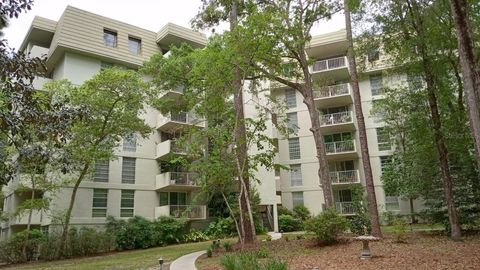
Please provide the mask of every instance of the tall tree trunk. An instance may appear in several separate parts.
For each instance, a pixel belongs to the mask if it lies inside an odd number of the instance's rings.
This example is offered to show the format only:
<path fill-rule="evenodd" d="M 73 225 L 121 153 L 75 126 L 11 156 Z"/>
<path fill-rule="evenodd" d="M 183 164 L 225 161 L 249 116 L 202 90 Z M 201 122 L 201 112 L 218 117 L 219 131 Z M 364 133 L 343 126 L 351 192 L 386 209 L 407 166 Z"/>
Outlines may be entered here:
<path fill-rule="evenodd" d="M 355 58 L 351 25 L 351 18 L 348 4 L 348 0 L 344 0 L 344 10 L 346 27 L 348 47 L 347 57 L 351 76 L 351 83 L 354 99 L 354 104 L 359 136 L 365 178 L 369 212 L 372 228 L 372 235 L 378 237 L 382 236 L 379 218 L 375 189 L 371 167 L 369 151 L 362 105 Z"/>
<path fill-rule="evenodd" d="M 410 208 L 411 220 L 411 221 L 412 224 L 416 224 L 417 222 L 415 215 L 414 206 L 414 200 L 411 196 L 409 199 Z"/>
<path fill-rule="evenodd" d="M 466 0 L 449 0 L 456 29 L 458 45 L 458 52 L 462 69 L 463 81 L 465 95 L 469 116 L 470 126 L 476 154 L 478 171 L 480 169 L 480 73 L 476 65 L 478 60 L 475 51 L 474 43 L 472 37 L 472 33 L 468 16 L 468 5 Z"/>
<path fill-rule="evenodd" d="M 326 156 L 326 149 L 324 139 L 320 127 L 319 113 L 315 105 L 313 95 L 313 87 L 312 78 L 309 69 L 307 56 L 304 47 L 300 47 L 299 50 L 300 61 L 303 71 L 305 86 L 300 86 L 298 90 L 302 95 L 304 99 L 304 103 L 307 107 L 311 123 L 310 131 L 312 132 L 315 144 L 316 155 L 319 163 L 318 175 L 324 198 L 326 208 L 330 208 L 335 207 L 328 164 Z"/>
<path fill-rule="evenodd" d="M 61 246 L 65 251 L 67 247 L 68 233 L 70 222 L 72 212 L 76 197 L 77 192 L 80 184 L 83 180 L 89 168 L 90 164 L 87 163 L 82 170 L 72 190 L 71 198 L 70 199 L 69 206 L 65 215 L 65 219 L 62 232 L 61 242 Z"/>
<path fill-rule="evenodd" d="M 251 245 L 255 243 L 255 228 L 253 224 L 252 216 L 249 198 L 250 188 L 249 178 L 248 174 L 247 145 L 246 128 L 245 123 L 243 95 L 242 74 L 240 68 L 235 64 L 233 87 L 234 89 L 234 100 L 236 123 L 234 137 L 236 146 L 237 160 L 237 168 L 239 176 L 239 185 L 240 193 L 240 206 L 239 204 L 242 225 L 244 234 L 243 236 L 244 244 Z M 237 0 L 233 0 L 232 3 L 230 15 L 230 29 L 233 33 L 238 22 L 238 5 Z"/>

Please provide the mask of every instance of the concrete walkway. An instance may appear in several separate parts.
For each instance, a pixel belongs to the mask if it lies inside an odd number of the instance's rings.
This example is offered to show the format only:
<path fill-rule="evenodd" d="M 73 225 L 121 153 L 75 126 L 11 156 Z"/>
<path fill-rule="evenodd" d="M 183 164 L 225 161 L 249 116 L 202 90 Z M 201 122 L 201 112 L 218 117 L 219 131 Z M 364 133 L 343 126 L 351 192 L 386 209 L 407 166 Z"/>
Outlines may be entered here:
<path fill-rule="evenodd" d="M 198 270 L 195 266 L 195 262 L 197 258 L 206 253 L 205 249 L 204 251 L 201 251 L 188 254 L 181 257 L 172 262 L 169 269 L 172 270 Z"/>
<path fill-rule="evenodd" d="M 268 232 L 267 234 L 271 236 L 272 240 L 277 240 L 281 238 L 282 237 L 282 233 L 272 232 Z"/>

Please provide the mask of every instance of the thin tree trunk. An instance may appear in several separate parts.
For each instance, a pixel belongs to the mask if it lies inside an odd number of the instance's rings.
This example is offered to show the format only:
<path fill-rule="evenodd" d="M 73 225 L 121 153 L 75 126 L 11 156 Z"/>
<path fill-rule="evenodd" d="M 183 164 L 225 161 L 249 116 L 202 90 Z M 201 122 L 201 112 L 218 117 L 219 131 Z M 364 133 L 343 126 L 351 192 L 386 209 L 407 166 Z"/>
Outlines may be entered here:
<path fill-rule="evenodd" d="M 412 224 L 416 224 L 417 222 L 415 215 L 414 206 L 414 200 L 411 196 L 409 199 L 410 208 L 411 220 L 411 221 Z"/>
<path fill-rule="evenodd" d="M 356 117 L 358 128 L 360 144 L 362 156 L 362 161 L 364 170 L 369 212 L 372 228 L 372 235 L 378 237 L 382 236 L 379 218 L 375 189 L 371 166 L 364 117 L 362 108 L 360 90 L 358 80 L 357 70 L 354 52 L 351 24 L 351 17 L 347 0 L 344 0 L 344 10 L 346 27 L 348 46 L 347 58 L 348 60 L 351 77 L 351 84 L 354 97 L 354 104 Z"/>
<path fill-rule="evenodd" d="M 478 59 L 476 58 L 474 43 L 472 37 L 472 33 L 468 16 L 467 0 L 449 0 L 456 29 L 458 45 L 458 52 L 462 69 L 464 91 L 469 114 L 470 128 L 474 144 L 476 155 L 478 170 L 480 170 L 480 73 L 476 64 Z"/>
<path fill-rule="evenodd" d="M 229 203 L 228 200 L 223 192 L 221 194 L 224 200 L 229 211 L 230 215 L 234 221 L 238 235 L 240 236 L 241 234 L 241 233 L 240 229 L 239 224 Z M 243 250 L 244 244 L 243 239 L 242 237 L 239 237 L 239 240 L 242 248 Z"/>
<path fill-rule="evenodd" d="M 248 174 L 247 147 L 247 143 L 245 121 L 243 102 L 243 96 L 242 75 L 239 67 L 235 65 L 234 76 L 234 80 L 232 84 L 234 89 L 234 100 L 236 121 L 235 132 L 235 140 L 237 157 L 237 162 L 242 166 L 238 168 L 239 178 L 239 188 L 245 190 L 239 194 L 241 194 L 239 207 L 243 218 L 242 222 L 244 229 L 244 244 L 255 244 L 255 227 L 251 225 L 253 224 L 251 209 L 249 206 L 249 196 L 250 186 Z M 230 29 L 233 33 L 238 22 L 238 5 L 237 0 L 232 1 L 232 6 L 230 14 Z"/>
<path fill-rule="evenodd" d="M 76 197 L 76 194 L 78 190 L 79 186 L 86 174 L 89 168 L 89 164 L 85 164 L 73 188 L 70 201 L 69 206 L 65 215 L 65 222 L 64 222 L 62 234 L 61 241 L 63 249 L 66 250 L 67 247 L 68 233 L 69 226 L 72 212 Z"/>

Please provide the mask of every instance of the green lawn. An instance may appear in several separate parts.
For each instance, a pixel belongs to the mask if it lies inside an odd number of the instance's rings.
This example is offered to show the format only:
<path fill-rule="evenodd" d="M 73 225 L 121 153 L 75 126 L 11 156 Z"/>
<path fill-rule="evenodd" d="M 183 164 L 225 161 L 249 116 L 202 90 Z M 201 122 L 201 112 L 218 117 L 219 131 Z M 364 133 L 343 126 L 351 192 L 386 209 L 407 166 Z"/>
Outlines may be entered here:
<path fill-rule="evenodd" d="M 170 262 L 179 257 L 189 253 L 206 249 L 211 244 L 211 240 L 207 242 L 192 243 L 162 247 L 131 251 L 117 252 L 106 255 L 100 256 L 72 259 L 57 261 L 33 263 L 14 265 L 5 269 L 76 269 L 80 270 L 115 269 L 146 269 L 151 267 L 158 266 L 158 258 L 163 257 L 166 262 Z"/>
<path fill-rule="evenodd" d="M 443 230 L 446 228 L 441 224 L 414 224 L 410 225 L 407 225 L 407 229 L 413 231 L 432 231 Z M 393 232 L 394 228 L 394 226 L 382 226 L 382 232 L 386 233 L 390 233 Z"/>

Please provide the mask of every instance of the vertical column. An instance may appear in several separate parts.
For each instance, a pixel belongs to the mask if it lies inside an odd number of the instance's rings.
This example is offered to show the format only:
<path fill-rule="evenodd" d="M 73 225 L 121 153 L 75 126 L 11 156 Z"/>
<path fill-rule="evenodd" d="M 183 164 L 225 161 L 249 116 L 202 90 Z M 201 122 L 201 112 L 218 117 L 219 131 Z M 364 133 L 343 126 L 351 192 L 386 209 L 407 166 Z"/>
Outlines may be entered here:
<path fill-rule="evenodd" d="M 273 205 L 273 212 L 274 228 L 274 232 L 279 232 L 278 222 L 278 218 L 277 205 L 275 202 Z"/>

